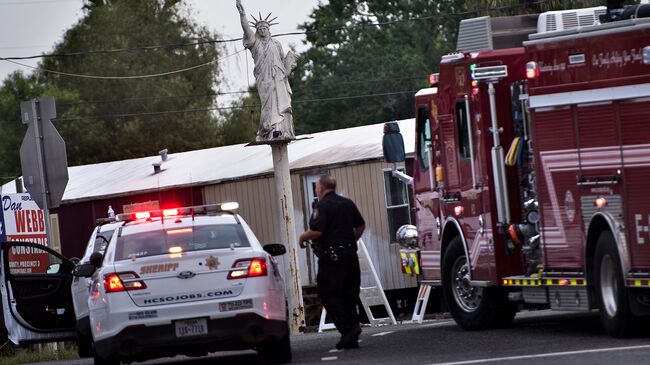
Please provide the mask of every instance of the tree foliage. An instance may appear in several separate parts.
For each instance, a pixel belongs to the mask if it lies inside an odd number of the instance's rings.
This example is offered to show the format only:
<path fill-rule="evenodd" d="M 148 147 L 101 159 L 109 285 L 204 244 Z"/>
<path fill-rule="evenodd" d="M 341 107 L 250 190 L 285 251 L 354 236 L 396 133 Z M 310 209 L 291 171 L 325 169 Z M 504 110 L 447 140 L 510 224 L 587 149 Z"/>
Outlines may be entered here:
<path fill-rule="evenodd" d="M 0 87 L 0 184 L 4 183 L 12 178 L 20 175 L 20 169 L 19 150 L 22 140 L 27 128 L 20 121 L 20 102 L 40 96 L 42 92 L 42 88 L 27 77 L 21 72 L 17 71 L 9 75 L 2 83 Z"/>
<path fill-rule="evenodd" d="M 259 96 L 255 88 L 251 88 L 248 95 L 237 101 L 235 101 L 227 111 L 221 113 L 219 127 L 219 132 L 218 143 L 221 145 L 229 145 L 253 141 L 258 129 L 260 118 L 260 101 Z"/>
<path fill-rule="evenodd" d="M 429 0 L 331 0 L 325 5 L 321 4 L 312 13 L 309 21 L 301 26 L 307 33 L 307 41 L 312 46 L 301 54 L 299 66 L 291 78 L 291 84 L 294 91 L 294 113 L 297 133 L 311 132 L 369 124 L 413 117 L 414 91 L 427 86 L 427 75 L 437 71 L 441 56 L 455 50 L 457 31 L 460 20 L 484 15 L 499 16 L 532 13 L 550 10 L 600 5 L 600 1 L 526 0 L 500 0 L 478 1 L 454 0 L 443 1 Z M 332 100 L 306 101 L 315 99 L 336 99 Z M 355 97 L 361 95 L 375 95 L 364 97 Z"/>
<path fill-rule="evenodd" d="M 173 152 L 214 146 L 217 135 L 217 125 L 214 117 L 210 111 L 183 113 L 154 114 L 158 112 L 210 108 L 214 103 L 214 90 L 218 84 L 218 68 L 216 63 L 190 71 L 160 77 L 125 79 L 102 79 L 67 76 L 49 72 L 53 70 L 82 75 L 127 76 L 156 74 L 190 67 L 217 60 L 219 50 L 211 43 L 187 47 L 170 47 L 125 52 L 85 54 L 84 51 L 136 48 L 149 45 L 176 45 L 215 37 L 205 29 L 195 24 L 179 0 L 95 0 L 84 3 L 84 14 L 78 22 L 64 34 L 63 40 L 54 47 L 54 54 L 82 53 L 75 56 L 45 58 L 34 75 L 35 82 L 43 87 L 43 95 L 52 94 L 57 98 L 58 120 L 55 124 L 66 142 L 69 165 L 138 157 L 155 154 L 164 147 Z M 152 112 L 152 116 L 130 116 Z M 114 115 L 130 115 L 121 118 Z"/>
<path fill-rule="evenodd" d="M 455 26 L 457 19 L 440 15 L 464 10 L 463 1 L 448 1 L 442 2 L 422 0 L 400 1 L 331 0 L 327 5 L 321 5 L 311 14 L 311 20 L 301 26 L 307 33 L 307 40 L 312 46 L 301 55 L 301 61 L 291 80 L 296 102 L 294 106 L 297 133 L 310 132 L 376 123 L 394 119 L 411 117 L 414 91 L 426 86 L 427 74 L 436 70 L 440 57 L 452 49 L 455 39 L 453 32 L 447 31 Z M 343 98 L 339 100 L 300 103 L 300 100 L 332 98 Z M 382 94 L 388 95 L 345 99 L 352 96 Z M 410 21 L 406 19 L 430 17 L 424 20 Z M 386 23 L 380 27 L 373 23 Z"/>
<path fill-rule="evenodd" d="M 219 88 L 220 72 L 216 63 L 187 72 L 142 79 L 103 79 L 81 78 L 55 74 L 51 70 L 87 75 L 126 76 L 160 73 L 194 66 L 219 59 L 220 51 L 212 42 L 189 47 L 171 46 L 218 37 L 192 21 L 190 10 L 180 0 L 85 0 L 83 16 L 65 34 L 52 53 L 82 53 L 74 56 L 45 58 L 34 75 L 13 74 L 5 80 L 0 89 L 0 177 L 20 175 L 18 152 L 25 128 L 20 122 L 19 106 L 21 101 L 48 95 L 56 96 L 59 120 L 54 123 L 66 141 L 69 163 L 73 165 L 153 155 L 164 147 L 173 152 L 251 141 L 254 137 L 259 121 L 259 99 L 254 89 L 225 112 L 218 114 L 205 110 L 215 106 L 215 90 Z M 291 76 L 296 133 L 308 133 L 413 117 L 414 91 L 427 86 L 427 75 L 437 71 L 441 56 L 454 50 L 458 23 L 462 19 L 485 15 L 500 16 L 601 5 L 602 1 L 588 0 L 486 0 L 480 1 L 458 0 L 330 0 L 325 4 L 320 4 L 301 27 L 307 34 L 308 49 L 300 55 L 298 67 Z M 113 53 L 83 53 L 89 51 L 124 48 L 136 48 L 154 44 L 171 45 L 163 48 Z M 194 112 L 173 113 L 180 110 L 198 110 Z"/>

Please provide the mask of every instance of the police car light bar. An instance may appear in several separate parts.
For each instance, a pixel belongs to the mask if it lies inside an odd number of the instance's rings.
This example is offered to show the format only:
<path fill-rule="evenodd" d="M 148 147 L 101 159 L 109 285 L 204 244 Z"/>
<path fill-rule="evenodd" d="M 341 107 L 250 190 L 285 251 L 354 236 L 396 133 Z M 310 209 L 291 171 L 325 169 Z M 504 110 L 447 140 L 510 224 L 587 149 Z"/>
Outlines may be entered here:
<path fill-rule="evenodd" d="M 116 222 L 116 218 L 99 218 L 97 219 L 96 220 L 96 225 L 100 226 L 102 225 Z"/>
<path fill-rule="evenodd" d="M 477 67 L 473 70 L 472 75 L 474 80 L 497 80 L 508 76 L 507 65 L 498 65 L 500 66 L 495 66 Z"/>
<path fill-rule="evenodd" d="M 226 202 L 226 203 L 197 206 L 185 207 L 160 210 L 142 212 L 126 213 L 118 214 L 114 221 L 119 221 L 128 222 L 136 220 L 147 220 L 153 218 L 195 215 L 203 215 L 227 212 L 228 213 L 232 213 L 240 208 L 238 202 Z"/>

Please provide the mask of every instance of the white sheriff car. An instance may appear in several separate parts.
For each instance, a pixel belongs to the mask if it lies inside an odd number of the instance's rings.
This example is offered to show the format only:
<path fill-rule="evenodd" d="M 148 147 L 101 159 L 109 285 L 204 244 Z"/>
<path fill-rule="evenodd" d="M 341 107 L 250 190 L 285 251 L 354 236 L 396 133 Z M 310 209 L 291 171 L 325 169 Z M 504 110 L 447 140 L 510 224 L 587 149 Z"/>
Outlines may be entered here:
<path fill-rule="evenodd" d="M 71 290 L 76 321 L 78 353 L 80 357 L 93 357 L 92 344 L 92 337 L 90 325 L 88 306 L 88 295 L 93 281 L 91 277 L 86 278 L 77 276 L 73 278 Z M 97 220 L 97 225 L 90 237 L 85 253 L 79 262 L 83 264 L 89 263 L 91 255 L 96 252 L 103 254 L 113 234 L 124 222 L 106 218 Z"/>
<path fill-rule="evenodd" d="M 222 350 L 255 349 L 268 363 L 285 363 L 291 361 L 291 353 L 284 283 L 274 256 L 284 254 L 285 248 L 280 244 L 261 245 L 250 228 L 240 216 L 230 212 L 238 208 L 236 202 L 221 204 L 118 215 L 118 220 L 125 222 L 113 234 L 103 256 L 100 252 L 91 255 L 89 264 L 79 264 L 74 269 L 75 276 L 92 278 L 88 306 L 95 364 L 118 364 L 122 361 L 138 361 L 181 354 L 194 356 Z M 37 342 L 71 337 L 70 324 L 74 325 L 70 292 L 72 264 L 40 245 L 25 243 L 3 243 L 2 290 L 5 320 L 13 324 L 7 326 L 13 343 Z M 11 268 L 23 268 L 27 252 L 45 270 L 22 272 Z M 40 305 L 31 303 L 30 297 L 38 297 Z"/>

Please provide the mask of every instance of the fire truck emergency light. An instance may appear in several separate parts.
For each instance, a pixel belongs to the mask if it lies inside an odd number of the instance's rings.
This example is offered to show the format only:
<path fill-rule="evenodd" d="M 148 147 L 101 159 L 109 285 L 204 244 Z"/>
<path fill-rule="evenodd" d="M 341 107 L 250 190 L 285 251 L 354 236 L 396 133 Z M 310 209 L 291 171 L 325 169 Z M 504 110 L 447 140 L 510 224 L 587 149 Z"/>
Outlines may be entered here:
<path fill-rule="evenodd" d="M 598 208 L 602 208 L 607 205 L 607 201 L 606 200 L 604 197 L 600 197 L 596 199 L 594 203 Z"/>
<path fill-rule="evenodd" d="M 478 82 L 475 77 L 475 74 L 476 64 L 471 64 L 469 68 L 470 68 L 470 77 L 472 80 L 471 82 L 472 88 L 471 92 L 473 96 L 477 95 L 479 91 L 478 86 Z"/>
<path fill-rule="evenodd" d="M 438 73 L 432 73 L 434 74 L 430 74 L 428 79 L 430 86 L 437 86 L 439 82 L 440 74 Z"/>
<path fill-rule="evenodd" d="M 528 79 L 532 79 L 536 78 L 540 75 L 540 71 L 538 67 L 536 62 L 532 61 L 526 64 L 526 76 Z"/>
<path fill-rule="evenodd" d="M 501 65 L 497 66 L 475 67 L 472 73 L 472 78 L 479 81 L 484 80 L 495 80 L 506 77 L 508 76 L 507 65 Z M 472 68 L 470 65 L 470 71 Z"/>

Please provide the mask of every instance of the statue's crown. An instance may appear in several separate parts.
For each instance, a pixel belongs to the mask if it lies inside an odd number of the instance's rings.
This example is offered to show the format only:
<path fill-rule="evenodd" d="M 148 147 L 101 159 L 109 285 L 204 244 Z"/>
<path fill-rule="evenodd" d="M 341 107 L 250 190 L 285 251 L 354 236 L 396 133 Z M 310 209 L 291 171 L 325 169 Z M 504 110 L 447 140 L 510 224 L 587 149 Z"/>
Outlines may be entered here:
<path fill-rule="evenodd" d="M 267 25 L 265 26 L 269 27 L 273 25 L 277 25 L 279 23 L 274 23 L 272 22 L 278 18 L 276 17 L 269 19 L 271 17 L 271 13 L 270 13 L 265 17 L 267 18 L 263 18 L 261 12 L 259 14 L 259 19 L 256 19 L 255 16 L 251 14 L 251 18 L 253 19 L 253 22 L 248 22 L 257 29 L 258 28 L 262 25 Z"/>

